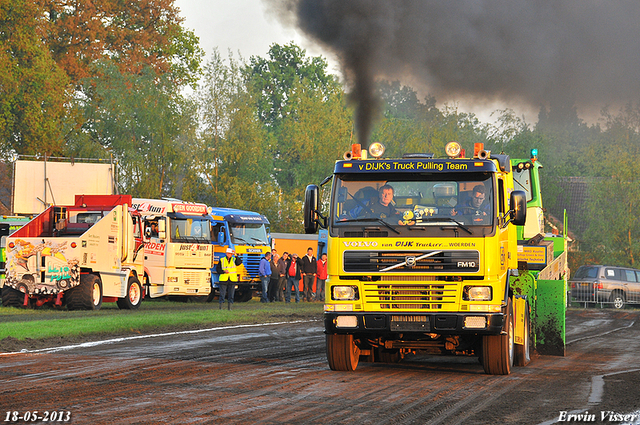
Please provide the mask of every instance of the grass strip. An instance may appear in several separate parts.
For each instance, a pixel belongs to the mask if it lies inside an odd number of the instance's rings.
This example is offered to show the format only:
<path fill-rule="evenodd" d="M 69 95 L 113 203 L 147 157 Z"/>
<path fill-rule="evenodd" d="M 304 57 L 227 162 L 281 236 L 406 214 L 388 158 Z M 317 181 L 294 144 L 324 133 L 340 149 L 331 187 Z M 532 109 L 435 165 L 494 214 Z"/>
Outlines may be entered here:
<path fill-rule="evenodd" d="M 174 303 L 132 311 L 113 309 L 103 309 L 97 312 L 49 311 L 45 318 L 40 318 L 36 310 L 31 311 L 36 315 L 21 315 L 13 320 L 0 322 L 0 340 L 9 337 L 19 340 L 77 336 L 126 334 L 135 333 L 143 334 L 164 329 L 190 329 L 227 324 L 238 324 L 271 322 L 306 319 L 319 319 L 322 315 L 322 303 L 294 304 L 261 304 L 257 301 L 244 304 L 234 304 L 234 310 L 218 310 L 218 305 L 204 304 L 195 306 L 178 303 Z"/>

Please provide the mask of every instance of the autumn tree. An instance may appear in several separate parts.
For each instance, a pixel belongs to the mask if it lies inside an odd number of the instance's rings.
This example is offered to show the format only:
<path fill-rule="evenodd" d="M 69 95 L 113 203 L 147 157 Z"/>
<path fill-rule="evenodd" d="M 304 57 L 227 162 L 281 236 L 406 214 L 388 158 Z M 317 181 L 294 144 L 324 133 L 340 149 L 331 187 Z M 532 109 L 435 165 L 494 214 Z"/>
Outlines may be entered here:
<path fill-rule="evenodd" d="M 50 56 L 47 47 L 42 41 L 38 18 L 42 12 L 35 2 L 26 0 L 0 1 L 0 90 L 0 149 L 4 157 L 13 153 L 56 156 L 62 153 L 63 143 L 62 124 L 65 114 L 65 103 L 69 98 L 67 88 L 67 78 Z"/>
<path fill-rule="evenodd" d="M 159 75 L 166 75 L 178 83 L 194 83 L 197 77 L 195 73 L 200 65 L 202 53 L 195 35 L 181 26 L 184 18 L 180 17 L 173 0 L 140 0 L 136 1 L 104 0 L 100 1 L 82 0 L 39 0 L 43 5 L 44 16 L 43 25 L 47 44 L 53 58 L 65 71 L 73 83 L 93 75 L 92 64 L 98 60 L 109 59 L 116 63 L 122 73 L 139 73 L 146 67 L 150 67 Z"/>

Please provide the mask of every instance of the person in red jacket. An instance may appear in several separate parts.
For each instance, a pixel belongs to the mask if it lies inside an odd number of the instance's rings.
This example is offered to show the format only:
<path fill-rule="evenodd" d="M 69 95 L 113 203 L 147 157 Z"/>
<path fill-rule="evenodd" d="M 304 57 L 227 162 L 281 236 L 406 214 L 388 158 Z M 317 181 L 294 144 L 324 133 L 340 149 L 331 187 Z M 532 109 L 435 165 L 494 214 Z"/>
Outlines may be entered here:
<path fill-rule="evenodd" d="M 320 260 L 317 261 L 317 273 L 316 288 L 316 292 L 315 301 L 325 301 L 325 282 L 328 276 L 327 271 L 327 253 L 322 253 Z"/>

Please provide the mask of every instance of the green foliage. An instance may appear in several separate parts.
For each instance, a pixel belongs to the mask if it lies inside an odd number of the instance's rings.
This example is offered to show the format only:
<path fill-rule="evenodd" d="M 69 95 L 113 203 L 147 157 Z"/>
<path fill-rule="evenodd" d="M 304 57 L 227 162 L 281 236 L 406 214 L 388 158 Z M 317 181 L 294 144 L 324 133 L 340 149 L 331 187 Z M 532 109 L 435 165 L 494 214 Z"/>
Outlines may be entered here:
<path fill-rule="evenodd" d="M 598 165 L 597 169 L 601 174 L 590 187 L 589 208 L 590 221 L 585 237 L 585 242 L 603 263 L 637 267 L 640 260 L 640 221 L 638 217 L 640 210 L 640 177 L 638 171 L 636 158 L 640 155 L 640 105 L 628 104 L 615 116 L 605 111 L 604 116 L 606 120 L 605 130 L 601 135 L 598 145 L 604 147 L 598 151 Z"/>
<path fill-rule="evenodd" d="M 68 99 L 66 76 L 51 58 L 39 35 L 37 19 L 41 11 L 36 3 L 25 0 L 0 2 L 0 86 L 0 150 L 3 156 L 13 153 L 56 156 L 62 154 L 63 138 L 61 130 L 66 114 L 65 103 Z"/>
<path fill-rule="evenodd" d="M 162 196 L 176 196 L 174 178 L 185 174 L 190 168 L 190 140 L 188 136 L 194 125 L 192 108 L 180 95 L 178 86 L 164 76 L 157 76 L 151 68 L 144 68 L 140 74 L 122 74 L 112 61 L 103 61 L 95 65 L 95 77 L 81 81 L 81 89 L 77 97 L 77 113 L 82 119 L 82 126 L 69 138 L 86 142 L 72 144 L 78 151 L 69 153 L 83 153 L 82 149 L 88 149 L 99 157 L 111 153 L 120 164 L 118 182 L 121 191 L 135 196 L 155 198 Z"/>

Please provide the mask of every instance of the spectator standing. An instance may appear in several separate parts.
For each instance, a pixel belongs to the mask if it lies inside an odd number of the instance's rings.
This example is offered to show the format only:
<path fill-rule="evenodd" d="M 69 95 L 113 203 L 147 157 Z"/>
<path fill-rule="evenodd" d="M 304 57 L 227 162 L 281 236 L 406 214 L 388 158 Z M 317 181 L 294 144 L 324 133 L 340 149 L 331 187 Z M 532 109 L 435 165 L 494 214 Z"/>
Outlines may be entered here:
<path fill-rule="evenodd" d="M 289 258 L 289 254 L 285 251 L 278 263 L 279 282 L 278 287 L 277 293 L 278 297 L 278 301 L 283 301 L 285 300 L 284 296 L 285 288 L 287 280 L 286 271 L 286 263 Z"/>
<path fill-rule="evenodd" d="M 317 261 L 313 254 L 313 249 L 309 247 L 305 256 L 301 260 L 302 264 L 303 288 L 303 300 L 307 302 L 313 301 L 313 283 L 314 283 L 317 271 Z"/>
<path fill-rule="evenodd" d="M 278 263 L 280 262 L 280 258 L 276 252 L 275 254 L 273 250 L 270 263 L 271 271 L 268 292 L 268 298 L 270 302 L 274 302 L 278 301 L 278 290 L 280 277 L 279 272 Z"/>
<path fill-rule="evenodd" d="M 327 271 L 327 254 L 323 253 L 317 263 L 317 271 L 316 292 L 315 301 L 325 301 L 325 282 L 328 276 Z"/>
<path fill-rule="evenodd" d="M 293 284 L 295 291 L 295 302 L 298 303 L 300 302 L 300 295 L 299 291 L 298 284 L 301 278 L 301 262 L 299 259 L 297 254 L 293 253 L 286 263 L 286 273 L 287 281 L 285 291 L 285 302 L 290 304 L 291 298 L 291 289 Z"/>
<path fill-rule="evenodd" d="M 228 310 L 231 310 L 234 299 L 235 291 L 235 287 L 239 279 L 236 267 L 243 263 L 239 258 L 235 256 L 235 251 L 230 248 L 226 249 L 225 257 L 222 257 L 216 266 L 216 270 L 219 277 L 218 286 L 219 284 L 219 307 L 221 310 L 225 297 L 227 297 L 228 303 Z"/>
<path fill-rule="evenodd" d="M 259 268 L 259 274 L 262 284 L 261 303 L 269 303 L 268 294 L 268 287 L 270 279 L 271 273 L 270 258 L 271 260 L 271 252 L 267 252 L 264 256 L 260 261 Z"/>

